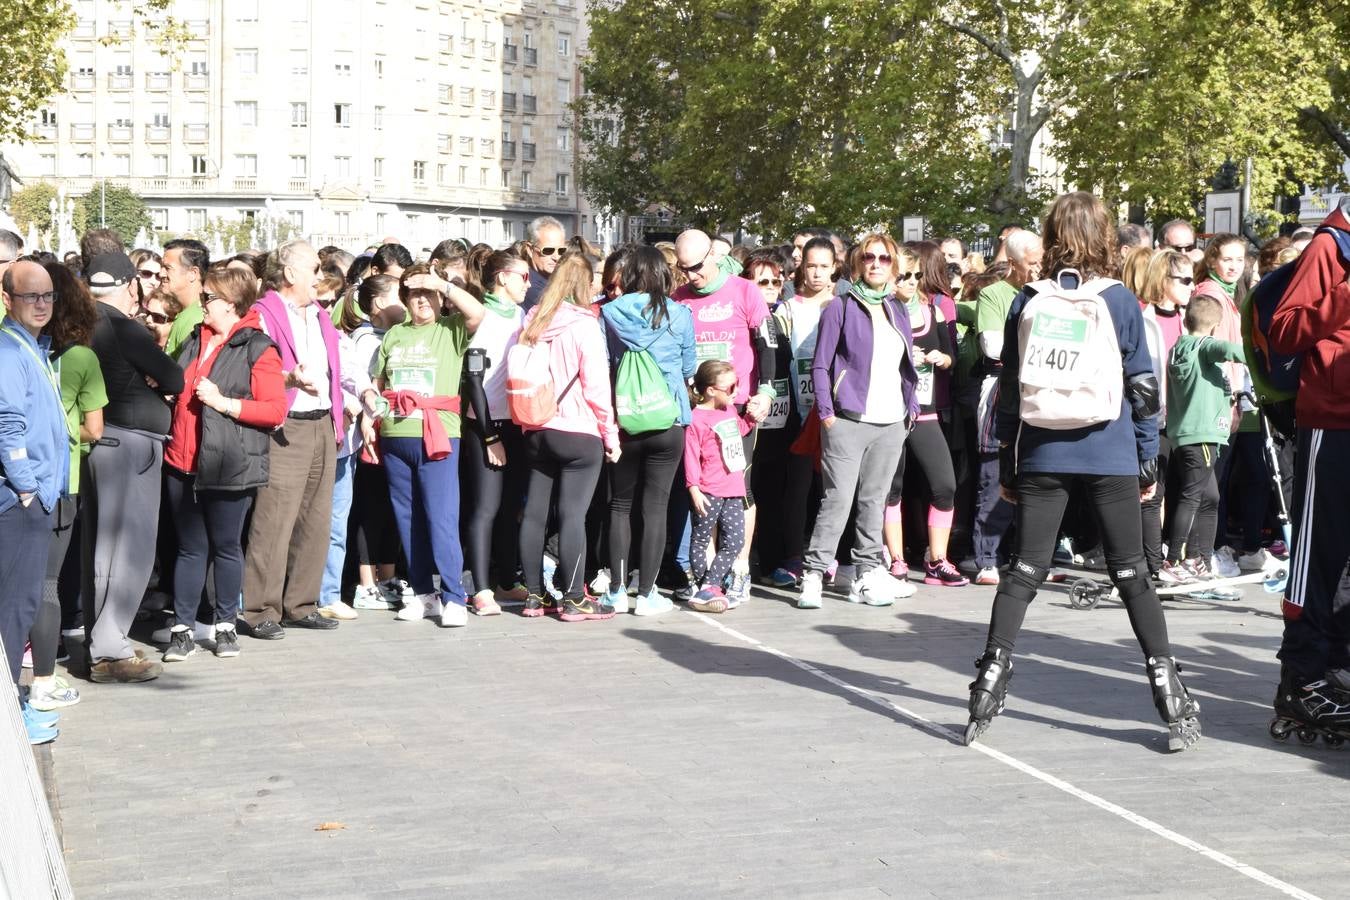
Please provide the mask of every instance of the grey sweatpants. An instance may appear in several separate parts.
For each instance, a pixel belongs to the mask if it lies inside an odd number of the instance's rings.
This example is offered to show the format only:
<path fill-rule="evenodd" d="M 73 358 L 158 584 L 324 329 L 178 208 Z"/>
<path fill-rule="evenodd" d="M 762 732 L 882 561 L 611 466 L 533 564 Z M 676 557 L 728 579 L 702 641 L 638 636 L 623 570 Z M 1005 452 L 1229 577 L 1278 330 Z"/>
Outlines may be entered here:
<path fill-rule="evenodd" d="M 831 428 L 821 430 L 822 454 L 821 462 L 824 494 L 804 562 L 805 571 L 824 573 L 831 564 L 857 495 L 856 535 L 852 560 L 859 574 L 884 565 L 883 544 L 883 518 L 891 480 L 899 464 L 907 432 L 905 424 L 876 425 L 838 418 Z"/>
<path fill-rule="evenodd" d="M 131 658 L 135 655 L 127 636 L 141 604 L 154 564 L 160 504 L 163 442 L 142 432 L 106 425 L 103 440 L 116 440 L 116 447 L 100 443 L 93 448 L 88 456 L 89 485 L 82 484 L 82 532 L 86 547 L 82 594 L 90 662 Z"/>

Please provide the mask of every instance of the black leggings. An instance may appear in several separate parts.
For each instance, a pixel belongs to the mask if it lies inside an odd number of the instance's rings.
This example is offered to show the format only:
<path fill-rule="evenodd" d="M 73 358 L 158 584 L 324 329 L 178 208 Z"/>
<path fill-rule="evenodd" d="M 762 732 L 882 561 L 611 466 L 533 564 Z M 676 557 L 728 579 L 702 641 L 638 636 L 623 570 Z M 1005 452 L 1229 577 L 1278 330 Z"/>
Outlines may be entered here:
<path fill-rule="evenodd" d="M 951 512 L 955 507 L 956 478 L 950 450 L 946 437 L 938 420 L 920 420 L 909 434 L 887 498 L 887 506 L 893 506 L 901 501 L 907 458 L 912 455 L 919 462 L 929 486 L 931 507 L 942 512 Z"/>
<path fill-rule="evenodd" d="M 371 566 L 396 565 L 399 559 L 400 545 L 387 476 L 384 466 L 358 461 L 353 484 L 354 500 L 348 532 L 354 536 L 359 564 Z"/>
<path fill-rule="evenodd" d="M 519 427 L 509 420 L 496 423 L 496 430 L 506 454 L 506 465 L 500 468 L 489 464 L 482 429 L 477 419 L 462 418 L 463 430 L 461 469 L 461 489 L 468 514 L 461 519 L 466 562 L 472 576 L 474 593 L 489 589 L 494 585 L 510 586 L 514 583 L 518 568 L 517 528 L 529 473 L 524 438 Z"/>
<path fill-rule="evenodd" d="M 173 577 L 173 590 L 176 625 L 192 628 L 197 617 L 209 565 L 213 569 L 215 592 L 215 625 L 235 622 L 240 604 L 243 575 L 243 556 L 242 539 L 245 520 L 253 503 L 254 491 L 196 490 L 194 477 L 166 467 L 164 486 L 178 536 L 178 548 Z"/>
<path fill-rule="evenodd" d="M 550 509 L 556 487 L 559 542 L 559 584 L 566 599 L 580 599 L 584 594 L 584 567 L 586 556 L 585 517 L 601 471 L 604 449 L 598 436 L 545 428 L 525 434 L 526 453 L 530 470 L 525 511 L 519 534 L 519 549 L 526 585 L 531 595 L 543 596 L 543 554 Z"/>
<path fill-rule="evenodd" d="M 632 538 L 632 509 L 635 496 L 641 489 L 641 536 L 639 552 L 639 596 L 648 596 L 655 584 L 666 540 L 666 513 L 675 471 L 682 457 L 684 446 L 684 427 L 677 424 L 663 431 L 623 437 L 621 458 L 610 468 L 609 531 L 609 556 L 612 589 L 622 589 L 626 584 L 631 563 L 629 555 Z"/>
<path fill-rule="evenodd" d="M 1213 552 L 1218 520 L 1219 490 L 1214 467 L 1218 454 L 1214 444 L 1193 444 L 1173 449 L 1171 464 L 1177 471 L 1178 494 L 1174 516 L 1169 527 L 1168 561 L 1176 563 L 1181 560 L 1198 558 L 1208 563 Z"/>
<path fill-rule="evenodd" d="M 1167 492 L 1166 488 L 1171 466 L 1172 446 L 1166 435 L 1160 434 L 1157 461 L 1157 480 L 1154 496 L 1141 504 L 1142 510 L 1142 527 L 1144 552 L 1150 572 L 1155 573 L 1160 570 L 1163 560 L 1162 546 L 1163 540 L 1162 524 Z"/>
<path fill-rule="evenodd" d="M 1100 527 L 1108 570 L 1124 601 L 1133 631 L 1146 656 L 1159 657 L 1172 655 L 1162 608 L 1143 560 L 1139 488 L 1137 476 L 1115 476 L 1027 473 L 1019 476 L 1015 486 L 1019 497 L 1016 514 L 1018 553 L 1006 576 L 1002 578 L 994 601 L 987 645 L 1011 651 L 1030 604 L 1048 573 L 1060 526 L 1075 482 L 1082 483 Z"/>

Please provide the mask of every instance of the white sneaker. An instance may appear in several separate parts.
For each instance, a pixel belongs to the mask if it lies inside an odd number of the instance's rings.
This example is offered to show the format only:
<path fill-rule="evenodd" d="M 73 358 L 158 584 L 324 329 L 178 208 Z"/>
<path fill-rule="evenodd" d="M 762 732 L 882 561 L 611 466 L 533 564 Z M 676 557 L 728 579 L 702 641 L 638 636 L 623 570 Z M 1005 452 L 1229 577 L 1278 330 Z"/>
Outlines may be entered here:
<path fill-rule="evenodd" d="M 396 614 L 396 619 L 400 621 L 417 621 L 430 616 L 439 616 L 441 611 L 439 607 L 440 601 L 436 594 L 413 595 L 414 596 L 405 600 L 404 605 Z M 432 604 L 436 605 L 434 613 Z"/>
<path fill-rule="evenodd" d="M 1241 571 L 1236 556 L 1230 547 L 1224 547 L 1216 551 L 1210 562 L 1210 569 L 1218 578 L 1231 578 L 1241 576 Z"/>
<path fill-rule="evenodd" d="M 389 598 L 378 586 L 362 586 L 358 585 L 353 596 L 352 607 L 357 610 L 387 610 L 395 608 L 395 604 Z"/>
<path fill-rule="evenodd" d="M 1000 580 L 1000 574 L 998 568 L 991 566 L 980 568 L 973 580 L 976 585 L 998 585 Z"/>
<path fill-rule="evenodd" d="M 823 580 L 821 572 L 806 571 L 802 574 L 800 593 L 796 603 L 798 609 L 819 609 L 822 605 Z"/>
<path fill-rule="evenodd" d="M 601 595 L 602 603 L 612 607 L 616 614 L 625 614 L 629 612 L 630 606 L 629 596 L 626 591 L 621 590 L 614 593 L 608 593 Z"/>
<path fill-rule="evenodd" d="M 590 584 L 590 589 L 593 596 L 600 597 L 608 593 L 611 585 L 611 576 L 608 568 L 601 568 Z"/>
<path fill-rule="evenodd" d="M 893 578 L 885 569 L 879 567 L 868 571 L 854 579 L 850 587 L 847 597 L 848 602 L 858 604 L 881 607 L 892 605 L 899 598 L 912 595 L 915 589 L 912 585 L 908 585 L 908 592 L 904 593 L 898 580 Z"/>
<path fill-rule="evenodd" d="M 668 598 L 658 593 L 654 588 L 648 596 L 637 596 L 634 602 L 632 611 L 635 616 L 653 616 L 668 612 L 674 608 L 673 602 Z"/>
<path fill-rule="evenodd" d="M 1240 555 L 1237 560 L 1239 568 L 1244 571 L 1263 571 L 1278 564 L 1277 560 L 1265 548 L 1259 548 L 1253 552 Z"/>
<path fill-rule="evenodd" d="M 393 578 L 377 583 L 376 587 L 389 603 L 388 608 L 395 608 L 396 604 L 402 603 L 415 596 L 411 587 L 407 582 L 397 578 Z"/>
<path fill-rule="evenodd" d="M 319 607 L 318 611 L 321 616 L 325 618 L 340 620 L 352 620 L 358 618 L 358 614 L 352 607 L 341 601 L 335 603 Z"/>
<path fill-rule="evenodd" d="M 79 691 L 73 687 L 60 676 L 50 679 L 45 679 L 41 682 L 34 682 L 30 690 L 29 703 L 33 708 L 43 711 L 50 711 L 75 705 L 80 701 Z"/>
<path fill-rule="evenodd" d="M 468 612 L 466 604 L 452 603 L 443 603 L 439 615 L 441 627 L 463 627 L 467 625 L 468 619 Z M 437 603 L 441 602 L 438 598 Z"/>

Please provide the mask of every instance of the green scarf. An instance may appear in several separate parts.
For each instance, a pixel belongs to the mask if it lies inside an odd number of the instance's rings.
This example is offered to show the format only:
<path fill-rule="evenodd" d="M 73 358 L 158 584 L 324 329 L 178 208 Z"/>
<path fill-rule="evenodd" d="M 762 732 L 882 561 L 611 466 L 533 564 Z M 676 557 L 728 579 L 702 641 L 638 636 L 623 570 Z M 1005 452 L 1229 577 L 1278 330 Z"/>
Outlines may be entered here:
<path fill-rule="evenodd" d="M 692 287 L 695 293 L 701 296 L 706 296 L 719 290 L 730 276 L 740 274 L 744 268 L 733 256 L 727 255 L 717 261 L 717 275 L 702 288 Z"/>
<path fill-rule="evenodd" d="M 511 318 L 515 316 L 518 308 L 514 303 L 491 292 L 486 292 L 482 298 L 482 302 L 485 308 L 505 318 Z"/>
<path fill-rule="evenodd" d="M 1227 282 L 1223 280 L 1215 273 L 1211 272 L 1211 280 L 1220 285 L 1226 293 L 1230 299 L 1235 298 L 1236 282 Z"/>
<path fill-rule="evenodd" d="M 876 289 L 870 287 L 863 281 L 860 280 L 852 284 L 852 293 L 857 296 L 868 304 L 873 306 L 880 305 L 889 294 L 884 288 Z"/>

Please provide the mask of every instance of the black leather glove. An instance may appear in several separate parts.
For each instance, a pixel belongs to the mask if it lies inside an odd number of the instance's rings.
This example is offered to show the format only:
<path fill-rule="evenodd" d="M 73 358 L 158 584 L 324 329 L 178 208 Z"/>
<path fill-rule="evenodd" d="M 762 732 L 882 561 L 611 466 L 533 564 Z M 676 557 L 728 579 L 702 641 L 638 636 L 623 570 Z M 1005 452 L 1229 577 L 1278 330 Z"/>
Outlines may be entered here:
<path fill-rule="evenodd" d="M 1138 477 L 1141 490 L 1145 490 L 1157 482 L 1158 468 L 1156 457 L 1140 463 Z"/>
<path fill-rule="evenodd" d="M 999 481 L 1000 485 L 1011 490 L 1015 487 L 1016 477 L 1016 451 L 1013 445 L 1001 445 L 998 452 L 999 468 Z"/>

